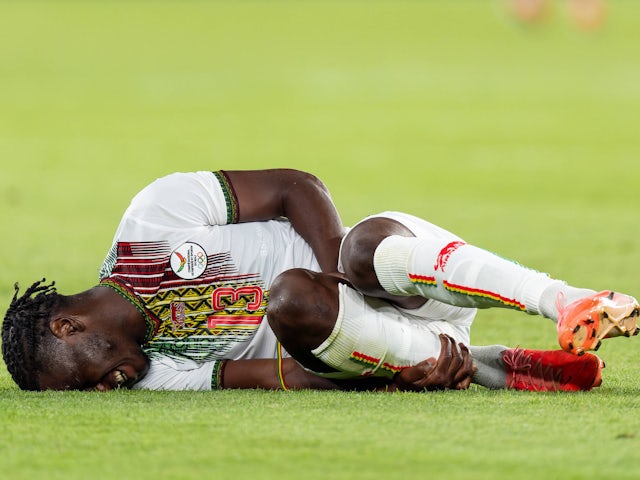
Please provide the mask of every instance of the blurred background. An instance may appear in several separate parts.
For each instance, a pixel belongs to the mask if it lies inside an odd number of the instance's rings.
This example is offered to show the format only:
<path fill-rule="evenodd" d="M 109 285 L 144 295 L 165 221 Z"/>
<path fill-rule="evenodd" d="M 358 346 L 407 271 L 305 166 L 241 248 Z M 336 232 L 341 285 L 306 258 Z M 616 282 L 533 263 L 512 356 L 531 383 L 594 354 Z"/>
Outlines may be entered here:
<path fill-rule="evenodd" d="M 580 285 L 639 293 L 636 271 L 640 261 L 638 214 L 640 73 L 639 2 L 619 0 L 246 1 L 137 1 L 0 1 L 0 207 L 3 223 L 0 245 L 0 303 L 6 309 L 16 280 L 24 287 L 43 276 L 56 281 L 62 294 L 92 287 L 118 221 L 133 194 L 153 179 L 173 171 L 289 167 L 312 171 L 326 182 L 347 225 L 379 210 L 396 209 L 415 213 L 458 233 L 468 241 Z M 516 329 L 492 312 L 478 329 L 479 341 L 554 345 L 553 328 L 549 335 Z"/>

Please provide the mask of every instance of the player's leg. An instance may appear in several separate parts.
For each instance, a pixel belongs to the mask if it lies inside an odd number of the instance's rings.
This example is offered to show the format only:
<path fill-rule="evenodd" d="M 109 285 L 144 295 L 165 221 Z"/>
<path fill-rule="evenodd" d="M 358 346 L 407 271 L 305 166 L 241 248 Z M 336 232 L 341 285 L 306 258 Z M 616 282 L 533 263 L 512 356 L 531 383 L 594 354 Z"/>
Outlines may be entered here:
<path fill-rule="evenodd" d="M 337 277 L 301 269 L 292 269 L 280 275 L 271 286 L 267 317 L 272 330 L 287 352 L 307 369 L 332 379 L 358 379 L 376 377 L 393 380 L 400 371 L 416 366 L 419 373 L 429 374 L 432 366 L 446 364 L 443 372 L 442 385 L 432 384 L 423 386 L 455 388 L 473 373 L 473 363 L 466 347 L 457 345 L 460 341 L 468 344 L 468 328 L 441 321 L 433 328 L 423 322 L 411 323 L 396 307 L 381 299 L 367 298 Z M 440 333 L 455 339 L 444 345 Z M 422 363 L 429 358 L 432 362 Z"/>
<path fill-rule="evenodd" d="M 385 214 L 390 217 L 372 217 L 356 225 L 346 236 L 341 249 L 341 265 L 353 285 L 368 295 L 374 295 L 393 300 L 406 307 L 416 296 L 433 299 L 454 305 L 477 308 L 500 307 L 511 308 L 534 314 L 540 314 L 557 322 L 560 343 L 565 350 L 577 353 L 596 348 L 601 338 L 622 334 L 629 335 L 636 332 L 638 304 L 632 297 L 608 292 L 597 294 L 592 290 L 577 288 L 487 251 L 466 243 L 454 235 L 421 219 L 401 214 Z M 592 315 L 583 315 L 577 306 L 589 299 Z"/>
<path fill-rule="evenodd" d="M 324 274 L 304 269 L 292 269 L 284 272 L 275 279 L 270 288 L 267 309 L 267 318 L 270 326 L 278 340 L 288 353 L 304 367 L 317 373 L 334 373 L 339 371 L 310 353 L 331 335 L 335 327 L 336 320 L 339 316 L 338 283 L 337 279 Z"/>
<path fill-rule="evenodd" d="M 437 387 L 457 388 L 456 374 L 471 375 L 465 354 L 469 351 L 463 346 L 457 351 L 455 341 L 448 347 L 443 344 L 443 333 L 468 345 L 468 336 L 473 314 L 465 316 L 463 310 L 449 307 L 454 318 L 450 321 L 419 320 L 382 300 L 367 298 L 331 276 L 300 269 L 284 272 L 272 285 L 268 310 L 268 318 L 272 329 L 287 351 L 306 368 L 326 377 L 346 379 L 377 377 L 400 380 L 409 378 L 413 384 L 404 388 Z M 601 364 L 598 358 L 589 354 L 578 357 L 561 352 L 542 352 L 497 346 L 469 347 L 477 369 L 473 375 L 473 382 L 489 388 L 510 388 L 522 390 L 587 390 L 599 384 Z M 444 379 L 442 384 L 427 382 L 433 363 L 443 361 L 443 356 L 455 359 L 444 372 L 453 372 L 453 376 Z M 433 305 L 425 305 L 419 312 L 426 314 L 437 312 L 439 307 L 435 301 Z M 425 364 L 425 358 L 433 361 Z"/>
<path fill-rule="evenodd" d="M 403 218 L 371 217 L 356 225 L 347 235 L 341 248 L 341 262 L 346 275 L 356 288 L 367 294 L 396 300 L 416 296 L 470 308 L 505 307 L 542 315 L 557 320 L 556 296 L 565 284 L 542 273 L 527 268 L 487 251 L 466 243 L 458 237 L 422 220 L 410 226 L 402 224 Z M 574 289 L 568 286 L 566 296 L 579 298 L 593 294 L 592 290 Z"/>

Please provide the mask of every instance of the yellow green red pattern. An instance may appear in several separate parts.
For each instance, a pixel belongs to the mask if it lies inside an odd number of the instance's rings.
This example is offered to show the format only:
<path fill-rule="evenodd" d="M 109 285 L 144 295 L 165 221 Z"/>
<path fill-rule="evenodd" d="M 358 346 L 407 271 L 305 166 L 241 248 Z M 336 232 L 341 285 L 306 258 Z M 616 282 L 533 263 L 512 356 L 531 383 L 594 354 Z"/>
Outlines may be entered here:
<path fill-rule="evenodd" d="M 378 365 L 380 361 L 380 359 L 364 354 L 360 352 L 354 351 L 351 355 L 351 359 L 357 363 L 359 363 L 363 365 L 368 366 L 374 367 Z"/>
<path fill-rule="evenodd" d="M 395 374 L 396 373 L 408 367 L 402 366 L 392 365 L 384 361 L 380 367 L 381 369 L 389 371 Z"/>
<path fill-rule="evenodd" d="M 381 369 L 388 371 L 395 374 L 407 367 L 405 366 L 399 366 L 393 365 L 387 362 L 380 363 L 381 359 L 374 357 L 370 356 L 360 352 L 354 351 L 351 355 L 351 359 L 357 363 L 364 365 L 368 367 L 377 367 L 379 364 Z"/>
<path fill-rule="evenodd" d="M 437 286 L 437 283 L 435 277 L 409 273 L 408 275 L 411 282 L 415 284 L 430 286 Z"/>
<path fill-rule="evenodd" d="M 452 292 L 458 293 L 474 297 L 479 297 L 500 303 L 502 306 L 522 311 L 526 310 L 525 305 L 515 299 L 511 299 L 490 291 L 454 284 L 445 280 L 444 279 L 443 284 L 446 289 Z"/>
<path fill-rule="evenodd" d="M 217 178 L 221 186 L 227 205 L 227 221 L 229 224 L 238 223 L 239 217 L 238 201 L 234 190 L 225 172 L 221 170 L 212 172 Z"/>

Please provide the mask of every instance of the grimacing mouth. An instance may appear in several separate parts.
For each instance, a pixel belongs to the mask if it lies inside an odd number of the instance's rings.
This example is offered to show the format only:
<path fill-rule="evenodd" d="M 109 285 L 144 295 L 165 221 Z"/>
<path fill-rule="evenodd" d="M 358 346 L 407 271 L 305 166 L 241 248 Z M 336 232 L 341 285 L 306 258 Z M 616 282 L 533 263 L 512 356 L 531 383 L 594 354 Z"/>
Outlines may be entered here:
<path fill-rule="evenodd" d="M 115 370 L 113 374 L 114 377 L 116 381 L 117 385 L 118 388 L 124 384 L 127 380 L 128 379 L 127 374 L 119 370 Z"/>
<path fill-rule="evenodd" d="M 107 372 L 95 386 L 95 387 L 90 390 L 101 391 L 106 391 L 123 388 L 129 388 L 136 382 L 140 375 L 138 375 L 132 367 L 127 365 L 121 365 Z M 132 372 L 127 373 L 128 369 Z"/>

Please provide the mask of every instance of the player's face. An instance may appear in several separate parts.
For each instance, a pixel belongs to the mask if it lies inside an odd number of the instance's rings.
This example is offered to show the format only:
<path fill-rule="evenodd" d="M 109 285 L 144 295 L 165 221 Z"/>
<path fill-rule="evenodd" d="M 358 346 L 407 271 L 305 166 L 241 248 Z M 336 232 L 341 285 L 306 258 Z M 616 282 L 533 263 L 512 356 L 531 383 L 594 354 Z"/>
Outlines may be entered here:
<path fill-rule="evenodd" d="M 107 391 L 122 387 L 129 387 L 147 373 L 149 366 L 149 360 L 135 341 L 127 338 L 111 337 L 88 332 L 76 336 L 73 342 L 66 343 L 51 356 L 52 360 L 47 367 L 47 371 L 41 374 L 39 379 L 41 389 L 60 390 L 88 390 Z"/>

